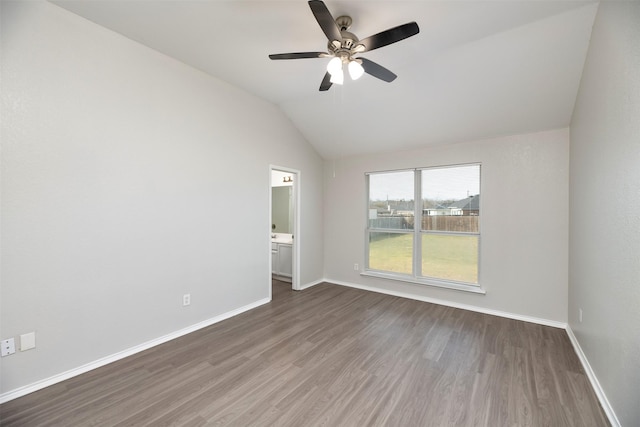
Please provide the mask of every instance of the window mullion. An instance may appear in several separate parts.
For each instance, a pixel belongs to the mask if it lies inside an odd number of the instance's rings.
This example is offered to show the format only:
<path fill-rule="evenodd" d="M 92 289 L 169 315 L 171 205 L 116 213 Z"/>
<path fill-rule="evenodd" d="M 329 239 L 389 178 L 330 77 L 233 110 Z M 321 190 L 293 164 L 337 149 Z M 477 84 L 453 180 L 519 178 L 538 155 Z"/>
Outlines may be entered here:
<path fill-rule="evenodd" d="M 422 273 L 422 250 L 421 237 L 422 223 L 421 178 L 421 170 L 418 169 L 414 171 L 414 239 L 413 262 L 413 271 L 414 277 L 419 277 Z"/>
<path fill-rule="evenodd" d="M 370 228 L 369 211 L 370 187 L 370 178 L 369 174 L 365 174 L 365 182 L 366 190 L 365 207 L 366 217 L 367 219 L 364 232 L 365 236 L 365 249 L 364 268 L 365 270 L 369 269 L 370 248 L 371 232 Z"/>

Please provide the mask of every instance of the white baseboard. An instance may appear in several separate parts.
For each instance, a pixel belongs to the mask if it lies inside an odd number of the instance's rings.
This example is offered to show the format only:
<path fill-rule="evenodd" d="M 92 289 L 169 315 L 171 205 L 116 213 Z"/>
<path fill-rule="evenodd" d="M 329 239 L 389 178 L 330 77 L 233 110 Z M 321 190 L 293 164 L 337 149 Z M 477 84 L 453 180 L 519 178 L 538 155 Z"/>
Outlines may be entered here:
<path fill-rule="evenodd" d="M 116 353 L 81 366 L 28 385 L 0 394 L 0 404 L 4 403 L 63 381 L 135 354 L 177 338 L 227 319 L 262 305 L 270 302 L 270 298 L 265 298 L 198 323 L 166 335 Z"/>
<path fill-rule="evenodd" d="M 300 286 L 300 290 L 308 289 L 309 288 L 324 282 L 326 281 L 325 279 L 321 279 L 319 280 L 305 284 Z"/>
<path fill-rule="evenodd" d="M 375 292 L 436 304 L 497 316 L 517 320 L 563 329 L 566 329 L 567 324 L 563 322 L 523 315 L 485 308 L 472 305 L 462 304 L 449 301 L 402 292 L 392 291 L 376 287 L 345 282 L 330 279 L 326 279 L 326 282 L 339 285 Z"/>
<path fill-rule="evenodd" d="M 621 425 L 601 386 L 582 349 L 570 326 L 567 325 L 566 330 L 570 340 L 579 359 L 583 367 L 601 405 L 612 427 L 620 427 Z"/>

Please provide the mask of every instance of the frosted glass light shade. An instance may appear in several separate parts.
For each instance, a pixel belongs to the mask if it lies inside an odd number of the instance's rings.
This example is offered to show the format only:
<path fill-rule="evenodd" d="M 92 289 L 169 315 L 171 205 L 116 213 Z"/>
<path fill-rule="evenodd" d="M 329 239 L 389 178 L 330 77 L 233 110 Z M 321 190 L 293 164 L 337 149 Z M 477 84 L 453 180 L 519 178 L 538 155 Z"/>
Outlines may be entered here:
<path fill-rule="evenodd" d="M 341 58 L 337 57 L 333 57 L 329 62 L 327 66 L 327 70 L 332 76 L 336 74 L 342 74 L 342 62 Z"/>
<path fill-rule="evenodd" d="M 360 78 L 364 73 L 364 69 L 361 64 L 354 60 L 351 60 L 348 65 L 348 69 L 350 76 L 353 80 L 356 80 Z"/>
<path fill-rule="evenodd" d="M 341 71 L 331 74 L 330 82 L 334 84 L 342 85 L 344 82 L 344 74 L 342 71 L 342 69 L 339 70 Z"/>

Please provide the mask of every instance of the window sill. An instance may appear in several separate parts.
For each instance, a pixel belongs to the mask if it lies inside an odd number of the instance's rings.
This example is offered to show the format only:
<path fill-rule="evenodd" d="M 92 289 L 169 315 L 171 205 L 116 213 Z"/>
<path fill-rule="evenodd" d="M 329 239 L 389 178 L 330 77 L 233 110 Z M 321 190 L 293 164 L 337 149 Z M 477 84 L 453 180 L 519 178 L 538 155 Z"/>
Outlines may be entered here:
<path fill-rule="evenodd" d="M 410 283 L 455 290 L 479 294 L 485 295 L 486 291 L 479 286 L 459 283 L 439 281 L 434 279 L 420 279 L 375 271 L 365 271 L 360 273 L 361 276 L 373 277 Z"/>

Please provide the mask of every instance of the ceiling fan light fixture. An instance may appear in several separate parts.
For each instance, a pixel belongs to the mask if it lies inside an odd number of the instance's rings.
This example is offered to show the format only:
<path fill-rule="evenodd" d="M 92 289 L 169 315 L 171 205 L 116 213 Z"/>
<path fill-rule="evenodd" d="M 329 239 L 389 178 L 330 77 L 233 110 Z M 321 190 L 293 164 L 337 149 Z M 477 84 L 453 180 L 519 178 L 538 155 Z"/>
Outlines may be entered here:
<path fill-rule="evenodd" d="M 342 59 L 339 57 L 333 57 L 329 62 L 327 66 L 327 70 L 332 76 L 338 74 L 342 74 Z"/>
<path fill-rule="evenodd" d="M 348 31 L 352 22 L 351 16 L 343 15 L 335 19 L 322 0 L 309 0 L 308 4 L 315 19 L 328 40 L 327 48 L 328 52 L 295 52 L 279 54 L 270 54 L 269 58 L 273 60 L 280 60 L 314 58 L 331 58 L 327 65 L 327 69 L 318 90 L 323 92 L 328 90 L 333 83 L 343 85 L 345 71 L 349 72 L 351 79 L 357 80 L 365 73 L 388 83 L 393 81 L 397 76 L 389 70 L 374 62 L 362 57 L 354 58 L 354 56 L 390 45 L 420 33 L 417 22 L 411 22 L 394 27 L 360 40 L 355 34 Z"/>
<path fill-rule="evenodd" d="M 352 80 L 356 80 L 360 78 L 364 73 L 364 69 L 360 63 L 356 60 L 351 60 L 348 65 L 348 68 L 349 74 L 352 79 Z"/>

